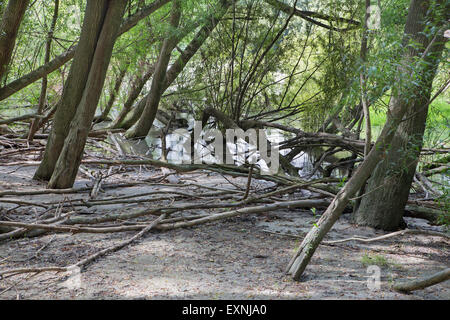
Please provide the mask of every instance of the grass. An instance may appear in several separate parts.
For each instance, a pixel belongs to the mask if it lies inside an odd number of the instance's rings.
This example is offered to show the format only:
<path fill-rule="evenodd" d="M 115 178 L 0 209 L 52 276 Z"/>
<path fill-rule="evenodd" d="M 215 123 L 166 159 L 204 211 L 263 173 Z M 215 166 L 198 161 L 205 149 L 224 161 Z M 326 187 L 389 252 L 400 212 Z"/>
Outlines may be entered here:
<path fill-rule="evenodd" d="M 361 259 L 361 262 L 364 267 L 366 267 L 372 265 L 376 265 L 380 267 L 386 267 L 390 265 L 390 263 L 387 258 L 381 255 L 376 255 L 364 254 Z"/>
<path fill-rule="evenodd" d="M 439 97 L 430 105 L 427 122 L 426 131 L 424 135 L 424 143 L 426 147 L 432 147 L 448 145 L 450 140 L 450 106 L 449 99 L 442 96 Z M 377 106 L 377 109 L 371 108 L 370 113 L 372 129 L 372 139 L 374 142 L 379 135 L 386 121 L 386 107 Z M 364 131 L 363 129 L 361 136 L 364 137 Z M 388 97 L 384 102 L 387 104 Z"/>

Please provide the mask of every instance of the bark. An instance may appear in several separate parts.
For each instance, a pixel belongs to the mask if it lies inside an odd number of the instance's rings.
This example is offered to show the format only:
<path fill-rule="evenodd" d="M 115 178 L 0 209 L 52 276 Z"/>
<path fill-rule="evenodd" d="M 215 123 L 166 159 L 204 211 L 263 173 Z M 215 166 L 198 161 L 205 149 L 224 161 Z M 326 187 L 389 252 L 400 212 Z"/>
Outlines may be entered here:
<path fill-rule="evenodd" d="M 48 63 L 50 60 L 50 54 L 53 35 L 56 25 L 58 17 L 59 11 L 59 0 L 55 0 L 54 11 L 53 17 L 47 37 L 45 52 L 44 63 Z M 47 92 L 48 81 L 47 76 L 44 76 L 42 80 L 41 90 L 38 105 L 37 114 L 41 115 L 44 110 L 46 104 Z M 34 119 L 30 127 L 28 135 L 28 141 L 32 141 L 34 136 L 37 131 L 39 127 L 39 119 Z"/>
<path fill-rule="evenodd" d="M 333 226 L 344 210 L 350 199 L 363 185 L 377 165 L 384 157 L 394 136 L 395 132 L 409 107 L 409 102 L 411 98 L 411 92 L 416 90 L 420 92 L 419 88 L 415 87 L 411 78 L 416 70 L 411 70 L 411 65 L 414 69 L 414 58 L 420 57 L 418 52 L 408 45 L 403 56 L 403 58 L 398 69 L 399 76 L 393 89 L 393 94 L 387 116 L 387 120 L 374 147 L 371 150 L 369 154 L 354 174 L 346 184 L 338 193 L 330 205 L 321 217 L 318 222 L 305 237 L 301 245 L 288 265 L 287 271 L 295 280 L 299 280 L 318 246 L 326 234 Z M 408 44 L 410 37 L 417 38 L 423 30 L 424 26 L 422 23 L 426 14 L 428 1 L 424 0 L 412 0 L 410 6 L 405 29 L 404 43 Z M 425 74 L 426 68 L 435 68 L 437 60 L 432 63 L 421 64 L 425 70 L 419 70 L 418 74 Z M 435 46 L 430 51 L 437 53 L 440 49 Z M 426 56 L 424 60 L 429 60 L 430 56 Z"/>
<path fill-rule="evenodd" d="M 20 25 L 27 7 L 29 3 L 29 0 L 9 0 L 7 7 L 3 13 L 2 18 L 0 25 L 0 80 L 4 77 L 14 49 L 17 36 Z"/>
<path fill-rule="evenodd" d="M 397 291 L 404 292 L 409 292 L 423 289 L 436 284 L 446 281 L 450 279 L 450 268 L 447 268 L 430 276 L 418 279 L 408 282 L 399 282 L 394 284 L 393 289 Z"/>
<path fill-rule="evenodd" d="M 126 134 L 128 138 L 142 137 L 147 135 L 154 121 L 161 97 L 164 91 L 164 85 L 167 69 L 172 52 L 178 42 L 179 37 L 174 30 L 178 28 L 181 16 L 181 10 L 180 6 L 181 4 L 179 0 L 173 0 L 170 21 L 171 30 L 163 42 L 153 77 L 150 92 L 140 119 L 134 128 Z"/>
<path fill-rule="evenodd" d="M 76 177 L 83 153 L 84 148 L 92 123 L 105 79 L 114 44 L 118 35 L 120 24 L 122 20 L 127 1 L 125 0 L 110 0 L 106 2 L 104 18 L 100 26 L 101 31 L 97 41 L 93 45 L 95 51 L 93 56 L 91 65 L 88 71 L 88 77 L 79 103 L 76 109 L 76 113 L 73 120 L 70 125 L 70 129 L 55 166 L 55 168 L 48 185 L 49 188 L 67 188 L 72 186 Z M 99 0 L 91 0 L 87 4 L 94 2 L 98 4 Z"/>
<path fill-rule="evenodd" d="M 43 77 L 51 73 L 59 68 L 72 59 L 73 59 L 78 48 L 78 44 L 51 60 L 49 63 L 43 65 L 35 70 L 9 83 L 0 89 L 0 101 L 5 99 Z M 157 0 L 152 3 L 124 21 L 120 29 L 119 34 L 121 35 L 125 33 L 135 26 L 140 21 L 154 12 L 170 1 L 171 0 Z"/>
<path fill-rule="evenodd" d="M 80 103 L 86 84 L 93 59 L 96 46 L 107 9 L 108 1 L 103 0 L 99 1 L 88 1 L 80 39 L 70 71 L 60 100 L 57 105 L 52 128 L 46 147 L 41 164 L 35 173 L 34 178 L 40 180 L 49 180 L 52 174 L 68 133 L 70 124 L 76 112 L 78 104 Z"/>
<path fill-rule="evenodd" d="M 444 36 L 438 36 L 428 57 L 424 58 L 433 63 L 433 67 L 423 71 L 423 76 L 418 79 L 419 87 L 415 90 L 420 91 L 420 95 L 415 95 L 410 101 L 408 110 L 406 114 L 406 120 L 401 123 L 392 141 L 391 147 L 383 161 L 379 163 L 368 182 L 366 190 L 367 195 L 362 198 L 360 206 L 354 215 L 355 222 L 359 225 L 368 226 L 388 231 L 397 229 L 404 225 L 403 218 L 404 209 L 407 202 L 423 143 L 423 138 L 428 112 L 428 103 L 431 95 L 432 85 L 437 66 L 433 60 L 438 59 L 444 45 Z M 416 35 L 413 39 L 425 49 L 431 40 L 422 35 Z"/>

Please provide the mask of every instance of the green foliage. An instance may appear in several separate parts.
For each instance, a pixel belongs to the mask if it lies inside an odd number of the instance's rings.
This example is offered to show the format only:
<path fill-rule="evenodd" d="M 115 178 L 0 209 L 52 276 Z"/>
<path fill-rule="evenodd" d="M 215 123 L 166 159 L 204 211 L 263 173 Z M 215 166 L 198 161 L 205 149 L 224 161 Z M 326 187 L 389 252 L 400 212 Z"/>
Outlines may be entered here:
<path fill-rule="evenodd" d="M 366 253 L 361 257 L 361 264 L 365 267 L 367 267 L 373 265 L 381 267 L 388 267 L 390 268 L 395 267 L 399 268 L 400 266 L 395 262 L 388 259 L 384 256 L 378 254 L 374 254 Z"/>

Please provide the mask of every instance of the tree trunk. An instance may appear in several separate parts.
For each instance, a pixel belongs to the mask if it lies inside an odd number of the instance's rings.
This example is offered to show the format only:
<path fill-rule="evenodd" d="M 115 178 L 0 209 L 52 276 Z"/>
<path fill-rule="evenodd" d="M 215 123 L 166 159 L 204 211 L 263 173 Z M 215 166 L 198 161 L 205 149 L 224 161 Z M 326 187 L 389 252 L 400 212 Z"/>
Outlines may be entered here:
<path fill-rule="evenodd" d="M 0 25 L 0 81 L 4 77 L 14 48 L 16 39 L 20 25 L 27 7 L 29 3 L 29 0 L 9 0 L 7 7 L 3 13 L 2 18 Z"/>
<path fill-rule="evenodd" d="M 116 118 L 110 128 L 121 128 L 128 129 L 133 125 L 127 126 L 126 120 L 124 121 L 127 116 L 132 109 L 133 104 L 136 100 L 147 82 L 153 74 L 154 70 L 154 65 L 152 64 L 142 77 L 140 74 L 135 80 L 132 86 L 131 91 L 125 103 L 124 104 L 122 109 L 117 118 Z"/>
<path fill-rule="evenodd" d="M 64 144 L 64 141 L 69 131 L 70 124 L 75 114 L 82 97 L 86 84 L 93 59 L 94 53 L 108 5 L 108 1 L 104 0 L 94 1 L 92 0 L 87 2 L 86 13 L 84 20 L 80 39 L 63 93 L 56 110 L 52 127 L 41 163 L 36 172 L 34 178 L 40 180 L 49 180 L 53 173 L 57 161 Z"/>
<path fill-rule="evenodd" d="M 307 235 L 287 267 L 287 272 L 293 276 L 294 280 L 299 280 L 315 251 L 326 234 L 333 226 L 344 210 L 350 199 L 362 186 L 380 161 L 384 158 L 395 133 L 405 114 L 408 109 L 412 93 L 419 97 L 422 90 L 415 82 L 414 75 L 430 77 L 430 70 L 434 70 L 438 63 L 438 59 L 434 59 L 443 50 L 441 45 L 428 47 L 430 54 L 421 59 L 421 55 L 410 45 L 409 40 L 419 38 L 424 29 L 423 21 L 426 16 L 429 0 L 412 0 L 410 6 L 405 29 L 405 53 L 398 69 L 398 77 L 394 87 L 389 109 L 387 113 L 387 120 L 378 139 L 369 154 L 354 174 L 346 184 L 338 193 L 330 205 L 321 217 L 318 222 Z M 418 56 L 420 63 L 415 63 Z"/>
<path fill-rule="evenodd" d="M 423 143 L 423 138 L 428 112 L 428 102 L 430 98 L 434 76 L 438 65 L 434 60 L 438 59 L 445 43 L 443 36 L 438 36 L 435 40 L 435 44 L 426 60 L 433 62 L 433 66 L 423 72 L 423 76 L 416 79 L 419 83 L 418 94 L 414 95 L 413 99 L 410 98 L 409 107 L 406 113 L 406 120 L 401 123 L 392 141 L 391 146 L 385 158 L 377 166 L 368 182 L 365 196 L 361 199 L 361 203 L 354 215 L 354 221 L 359 225 L 368 226 L 389 231 L 398 229 L 404 226 L 403 217 L 404 209 L 407 201 L 419 158 Z M 412 39 L 422 47 L 422 53 L 431 41 L 422 34 L 415 34 Z M 416 55 L 423 54 L 417 51 Z M 446 12 L 450 12 L 450 7 Z"/>
<path fill-rule="evenodd" d="M 0 88 L 0 101 L 5 99 L 43 77 L 51 73 L 59 68 L 69 61 L 74 57 L 78 47 L 78 44 L 55 58 L 48 63 L 43 65 L 18 79 L 15 80 Z M 171 0 L 156 0 L 144 8 L 137 13 L 131 16 L 124 21 L 120 29 L 119 34 L 121 35 L 125 33 L 135 26 L 138 22 L 151 14 Z"/>
<path fill-rule="evenodd" d="M 182 71 L 186 65 L 207 39 L 218 23 L 227 11 L 231 4 L 231 2 L 226 0 L 221 0 L 220 9 L 215 13 L 208 17 L 208 22 L 202 27 L 172 66 L 168 69 L 166 73 L 162 91 L 160 97 L 165 91 L 175 80 Z M 140 101 L 130 117 L 119 127 L 129 129 L 139 120 L 140 116 L 143 122 L 142 114 L 146 105 L 144 101 L 148 102 L 150 98 L 150 93 Z M 151 120 L 146 123 L 150 125 L 145 136 L 151 128 L 159 105 L 159 99 L 156 108 L 155 115 Z"/>
<path fill-rule="evenodd" d="M 127 2 L 126 0 L 110 0 L 106 2 L 106 12 L 100 28 L 101 32 L 96 43 L 94 43 L 94 53 L 91 66 L 88 72 L 88 76 L 82 96 L 76 109 L 76 113 L 73 120 L 70 125 L 70 129 L 48 185 L 48 187 L 57 189 L 72 187 L 75 180 L 82 157 L 84 148 L 92 123 L 104 83 L 108 67 L 115 41 L 116 40 Z M 89 0 L 88 5 L 92 2 L 98 3 L 98 0 Z"/>
<path fill-rule="evenodd" d="M 118 75 L 117 76 L 114 87 L 109 98 L 104 110 L 103 111 L 96 121 L 99 122 L 106 120 L 113 106 L 119 92 L 121 86 L 125 77 L 127 70 L 126 66 L 121 69 L 123 70 L 120 70 Z"/>
<path fill-rule="evenodd" d="M 164 85 L 167 69 L 172 52 L 178 42 L 179 36 L 171 29 L 170 34 L 163 42 L 158 60 L 153 77 L 150 92 L 140 119 L 134 128 L 126 134 L 128 138 L 142 137 L 147 135 L 154 121 L 161 97 L 164 91 Z M 170 24 L 173 29 L 179 28 L 178 27 L 181 15 L 180 0 L 173 0 L 171 13 Z"/>
<path fill-rule="evenodd" d="M 59 0 L 55 0 L 54 12 L 52 20 L 48 34 L 46 44 L 44 63 L 48 63 L 50 60 L 50 54 L 52 41 L 55 27 L 57 22 L 59 10 Z M 47 76 L 44 76 L 42 80 L 41 90 L 39 100 L 37 112 L 38 115 L 41 115 L 44 110 L 45 104 L 46 104 L 47 92 L 48 81 Z M 31 124 L 28 135 L 28 141 L 32 141 L 39 127 L 40 119 L 34 119 Z"/>

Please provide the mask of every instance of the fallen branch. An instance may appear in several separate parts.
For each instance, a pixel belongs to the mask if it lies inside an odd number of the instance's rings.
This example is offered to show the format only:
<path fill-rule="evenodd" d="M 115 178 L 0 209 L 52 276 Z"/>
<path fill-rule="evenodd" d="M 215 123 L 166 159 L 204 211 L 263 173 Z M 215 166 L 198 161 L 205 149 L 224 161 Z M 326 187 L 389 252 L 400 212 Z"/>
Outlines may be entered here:
<path fill-rule="evenodd" d="M 400 292 L 406 293 L 417 290 L 420 290 L 433 285 L 446 281 L 450 279 L 450 268 L 447 268 L 430 276 L 422 278 L 407 282 L 397 282 L 393 285 L 393 289 Z"/>
<path fill-rule="evenodd" d="M 36 118 L 43 118 L 43 116 L 42 115 L 34 114 L 27 114 L 25 115 L 24 115 L 12 118 L 1 120 L 0 121 L 0 125 L 9 124 L 20 121 Z"/>
<path fill-rule="evenodd" d="M 91 191 L 94 187 L 81 187 L 79 188 L 57 189 L 45 189 L 37 190 L 17 191 L 9 190 L 0 192 L 0 197 L 5 196 L 15 195 L 19 196 L 30 195 L 56 194 L 68 194 L 82 192 Z M 143 184 L 143 182 L 138 182 L 134 183 L 112 184 L 106 184 L 102 185 L 102 189 L 124 188 L 128 187 L 132 187 Z"/>
<path fill-rule="evenodd" d="M 237 216 L 242 214 L 246 214 L 267 212 L 275 210 L 305 207 L 309 208 L 314 207 L 324 207 L 328 205 L 330 201 L 324 200 L 298 200 L 292 201 L 280 202 L 258 206 L 242 208 L 240 209 L 224 212 L 216 214 L 206 217 L 193 220 L 186 222 L 181 222 L 170 224 L 162 224 L 157 226 L 157 229 L 164 230 L 169 230 L 173 229 L 189 227 L 201 224 L 212 222 Z"/>
<path fill-rule="evenodd" d="M 6 199 L 2 198 L 1 200 L 0 198 L 0 203 L 9 203 L 16 204 L 24 206 L 36 206 L 40 207 L 47 208 L 47 206 L 39 203 L 27 201 L 25 201 L 17 199 Z"/>
<path fill-rule="evenodd" d="M 368 238 L 354 237 L 343 239 L 332 241 L 323 241 L 322 244 L 333 244 L 351 241 L 358 241 L 366 243 L 382 240 L 383 240 L 397 236 L 401 235 L 410 234 L 419 234 L 426 235 L 443 237 L 448 239 L 450 236 L 444 233 L 430 231 L 422 230 L 418 230 L 406 229 L 404 230 L 403 230 L 391 233 L 377 237 L 372 238 Z"/>

